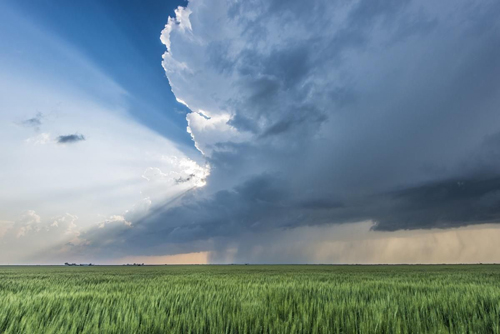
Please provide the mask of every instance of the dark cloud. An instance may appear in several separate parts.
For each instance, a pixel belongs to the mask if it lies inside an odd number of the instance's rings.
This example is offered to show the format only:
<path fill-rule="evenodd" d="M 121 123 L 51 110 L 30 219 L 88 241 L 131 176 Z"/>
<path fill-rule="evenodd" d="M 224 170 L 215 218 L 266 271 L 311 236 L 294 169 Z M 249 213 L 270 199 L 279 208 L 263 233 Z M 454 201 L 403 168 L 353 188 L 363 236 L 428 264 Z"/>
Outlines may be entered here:
<path fill-rule="evenodd" d="M 239 114 L 235 114 L 228 122 L 228 124 L 240 130 L 241 131 L 248 131 L 254 133 L 258 133 L 259 131 L 259 127 L 256 121 Z"/>
<path fill-rule="evenodd" d="M 482 223 L 500 223 L 500 176 L 492 177 L 477 176 L 473 178 L 462 178 L 435 182 L 395 192 L 389 195 L 392 204 L 389 210 L 378 217 L 375 212 L 374 217 L 377 222 L 375 229 L 392 231 L 402 229 L 443 228 Z"/>
<path fill-rule="evenodd" d="M 190 181 L 193 177 L 197 176 L 194 174 L 190 174 L 189 176 L 184 178 L 182 177 L 176 178 L 175 181 L 177 184 L 180 183 L 184 183 Z"/>
<path fill-rule="evenodd" d="M 238 1 L 230 6 L 220 0 L 217 6 L 201 9 L 192 3 L 193 33 L 184 39 L 181 31 L 171 40 L 176 62 L 164 63 L 174 93 L 195 109 L 207 110 L 215 120 L 218 112 L 231 115 L 229 123 L 241 136 L 234 139 L 223 130 L 216 134 L 212 122 L 191 130 L 199 146 L 211 148 L 205 153 L 212 170 L 206 188 L 190 192 L 172 206 L 158 205 L 137 219 L 130 217 L 133 226 L 119 234 L 121 242 L 142 253 L 190 251 L 215 248 L 208 241 L 216 239 L 236 240 L 249 232 L 256 235 L 310 225 L 350 223 L 371 220 L 376 230 L 448 228 L 481 223 L 500 222 L 500 112 L 500 50 L 498 46 L 500 5 L 495 1 L 361 1 L 353 3 L 320 1 Z M 207 60 L 195 55 L 208 54 Z"/>
<path fill-rule="evenodd" d="M 185 244 L 217 238 L 236 238 L 247 233 L 257 234 L 307 225 L 335 224 L 361 221 L 369 219 L 375 221 L 374 230 L 391 231 L 402 229 L 447 228 L 482 223 L 497 223 L 500 219 L 500 177 L 483 179 L 475 178 L 450 180 L 362 198 L 352 198 L 343 202 L 332 197 L 325 197 L 314 199 L 306 195 L 291 191 L 291 185 L 280 177 L 271 175 L 261 175 L 253 178 L 229 191 L 219 191 L 207 200 L 195 195 L 185 196 L 179 206 L 159 208 L 136 222 L 133 227 L 128 229 L 120 236 L 126 244 L 133 245 L 135 251 L 149 253 L 148 245 L 162 246 L 163 251 L 170 251 L 170 244 Z"/>
<path fill-rule="evenodd" d="M 21 124 L 26 127 L 30 127 L 36 129 L 34 130 L 39 130 L 39 129 L 42 124 L 43 113 L 37 113 L 35 117 L 22 121 Z"/>
<path fill-rule="evenodd" d="M 57 143 L 62 144 L 69 144 L 74 143 L 85 140 L 85 138 L 83 135 L 79 134 L 71 134 L 69 135 L 62 135 L 56 138 Z"/>

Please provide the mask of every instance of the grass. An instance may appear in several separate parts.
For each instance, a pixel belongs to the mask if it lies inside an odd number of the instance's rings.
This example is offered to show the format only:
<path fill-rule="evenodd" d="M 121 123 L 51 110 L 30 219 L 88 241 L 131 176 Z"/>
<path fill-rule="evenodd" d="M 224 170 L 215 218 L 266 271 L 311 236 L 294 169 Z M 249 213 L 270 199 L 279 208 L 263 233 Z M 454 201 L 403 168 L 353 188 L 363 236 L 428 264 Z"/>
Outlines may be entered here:
<path fill-rule="evenodd" d="M 274 333 L 500 333 L 500 266 L 488 265 L 444 266 L 225 266 L 91 267 L 0 267 L 0 333 Z"/>

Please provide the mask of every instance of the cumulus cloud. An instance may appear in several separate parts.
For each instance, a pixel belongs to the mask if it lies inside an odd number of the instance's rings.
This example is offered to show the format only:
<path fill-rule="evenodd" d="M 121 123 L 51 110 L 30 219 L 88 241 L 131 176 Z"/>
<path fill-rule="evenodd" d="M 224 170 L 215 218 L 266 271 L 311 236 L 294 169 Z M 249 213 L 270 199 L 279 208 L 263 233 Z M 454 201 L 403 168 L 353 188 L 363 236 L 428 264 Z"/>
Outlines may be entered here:
<path fill-rule="evenodd" d="M 500 30 L 500 4 L 495 1 L 381 1 L 365 0 L 353 2 L 329 1 L 265 1 L 191 0 L 186 9 L 178 8 L 175 18 L 169 18 L 160 38 L 167 48 L 162 64 L 176 98 L 191 109 L 188 119 L 188 131 L 210 165 L 210 173 L 205 188 L 189 190 L 173 203 L 151 205 L 137 218 L 127 218 L 133 225 L 113 236 L 118 244 L 130 245 L 128 250 L 148 255 L 183 253 L 236 249 L 244 247 L 243 234 L 260 236 L 314 226 L 371 221 L 370 229 L 388 231 L 445 228 L 500 221 L 498 150 L 500 87 L 500 49 L 496 47 Z M 120 248 L 101 241 L 111 239 L 96 232 L 96 247 L 107 250 Z"/>
<path fill-rule="evenodd" d="M 148 167 L 141 176 L 148 181 L 157 182 L 163 182 L 167 186 L 180 183 L 190 182 L 191 185 L 197 187 L 203 187 L 206 183 L 206 179 L 210 173 L 210 167 L 207 165 L 204 166 L 199 164 L 193 160 L 188 158 L 180 158 L 176 156 L 164 156 L 162 159 L 165 165 L 166 173 L 162 172 L 161 168 L 155 167 Z"/>
<path fill-rule="evenodd" d="M 130 226 L 132 225 L 130 222 L 126 221 L 125 217 L 118 215 L 115 215 L 111 216 L 102 222 L 98 225 L 98 228 L 105 228 L 107 224 L 108 225 L 115 223 L 123 224 L 126 226 Z"/>
<path fill-rule="evenodd" d="M 51 136 L 50 133 L 42 133 L 36 136 L 32 137 L 31 137 L 25 140 L 25 143 L 29 144 L 38 145 L 44 145 L 49 143 L 52 142 Z"/>
<path fill-rule="evenodd" d="M 79 244 L 83 241 L 79 239 L 80 233 L 80 229 L 77 224 L 78 217 L 68 213 L 50 218 L 43 218 L 33 210 L 28 210 L 14 221 L 2 224 L 0 224 L 0 257 L 0 263 L 11 263 L 11 261 L 16 261 L 24 263 L 37 263 L 36 261 L 52 259 L 61 249 L 52 250 L 53 244 L 66 243 Z"/>
<path fill-rule="evenodd" d="M 68 135 L 63 135 L 59 136 L 56 138 L 56 142 L 60 144 L 69 144 L 74 143 L 85 140 L 85 138 L 83 135 L 79 134 L 72 134 Z"/>
<path fill-rule="evenodd" d="M 306 6 L 297 1 L 286 7 L 279 1 L 200 1 L 189 2 L 191 30 L 182 29 L 178 23 L 185 15 L 170 20 L 162 36 L 167 36 L 171 46 L 164 56 L 163 64 L 174 93 L 194 111 L 188 115 L 189 129 L 197 145 L 214 168 L 209 182 L 230 184 L 235 190 L 247 180 L 257 179 L 263 175 L 280 175 L 287 187 L 286 195 L 296 202 L 300 193 L 311 197 L 310 202 L 320 199 L 343 203 L 343 212 L 358 204 L 368 217 L 378 219 L 383 227 L 386 208 L 395 205 L 405 213 L 401 199 L 415 203 L 408 194 L 433 185 L 457 182 L 463 178 L 469 185 L 487 177 L 464 167 L 471 153 L 483 150 L 485 137 L 500 132 L 496 122 L 500 117 L 494 106 L 499 100 L 499 53 L 491 44 L 498 37 L 499 27 L 492 13 L 500 13 L 500 6 L 492 1 L 471 3 L 464 1 L 451 7 L 455 3 L 362 1 L 347 4 L 329 1 L 315 1 Z M 420 205 L 427 222 L 414 216 L 415 224 L 393 223 L 393 229 L 452 225 L 484 220 L 461 214 L 438 218 L 432 214 L 435 206 L 448 207 L 444 202 Z M 472 202 L 484 194 L 473 193 L 467 198 Z M 331 215 L 331 221 L 345 220 L 344 213 L 339 220 Z M 487 163 L 494 157 L 490 155 L 481 163 Z M 199 117 L 200 110 L 211 118 Z"/>

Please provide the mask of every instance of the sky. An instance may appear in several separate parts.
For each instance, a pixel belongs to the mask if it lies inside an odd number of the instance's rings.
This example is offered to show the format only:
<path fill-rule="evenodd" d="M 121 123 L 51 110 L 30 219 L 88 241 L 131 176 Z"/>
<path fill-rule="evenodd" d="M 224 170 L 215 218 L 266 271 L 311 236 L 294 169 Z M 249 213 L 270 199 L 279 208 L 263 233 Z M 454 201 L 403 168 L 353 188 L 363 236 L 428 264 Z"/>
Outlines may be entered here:
<path fill-rule="evenodd" d="M 65 262 L 124 263 L 449 263 L 500 262 L 500 118 L 500 3 L 494 0 L 312 1 L 289 0 L 89 1 L 84 3 L 55 0 L 40 2 L 6 0 L 0 6 L 0 264 L 56 264 Z"/>

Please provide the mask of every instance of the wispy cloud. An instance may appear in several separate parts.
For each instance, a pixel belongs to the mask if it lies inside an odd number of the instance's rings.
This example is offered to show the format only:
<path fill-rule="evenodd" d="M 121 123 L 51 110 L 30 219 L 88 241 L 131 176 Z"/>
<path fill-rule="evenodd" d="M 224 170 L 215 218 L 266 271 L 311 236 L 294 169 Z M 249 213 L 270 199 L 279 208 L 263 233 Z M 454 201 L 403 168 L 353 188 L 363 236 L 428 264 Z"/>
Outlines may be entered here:
<path fill-rule="evenodd" d="M 41 113 L 37 113 L 36 116 L 22 121 L 21 124 L 22 126 L 33 128 L 38 131 L 39 130 L 42 123 L 43 114 Z"/>

